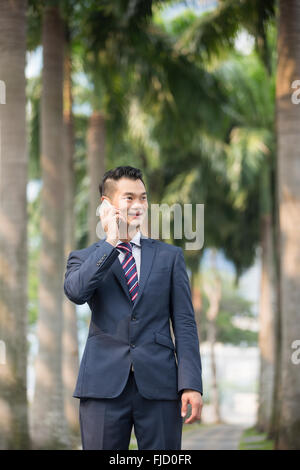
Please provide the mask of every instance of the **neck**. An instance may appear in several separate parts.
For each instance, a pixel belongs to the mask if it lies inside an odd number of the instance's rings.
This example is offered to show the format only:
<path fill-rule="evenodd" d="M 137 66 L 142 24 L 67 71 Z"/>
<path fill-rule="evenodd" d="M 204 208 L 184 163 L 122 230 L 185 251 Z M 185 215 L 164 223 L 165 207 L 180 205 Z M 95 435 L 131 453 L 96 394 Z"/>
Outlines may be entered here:
<path fill-rule="evenodd" d="M 129 235 L 128 229 L 127 232 L 127 238 L 120 238 L 120 241 L 125 242 L 130 242 L 135 235 L 140 231 L 140 227 L 138 225 L 135 229 L 134 227 L 134 230 L 132 234 L 132 228 Z"/>

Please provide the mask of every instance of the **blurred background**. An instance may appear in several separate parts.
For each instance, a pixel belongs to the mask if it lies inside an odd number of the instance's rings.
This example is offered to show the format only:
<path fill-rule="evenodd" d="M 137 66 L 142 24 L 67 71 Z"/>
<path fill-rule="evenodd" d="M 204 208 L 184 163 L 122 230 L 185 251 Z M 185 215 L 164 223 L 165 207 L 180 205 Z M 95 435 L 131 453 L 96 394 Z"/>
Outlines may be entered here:
<path fill-rule="evenodd" d="M 204 405 L 200 422 L 183 426 L 183 449 L 300 449 L 300 90 L 300 0 L 202 0 L 178 1 L 134 0 L 0 0 L 0 408 L 0 449 L 81 449 L 77 400 L 72 396 L 91 317 L 88 305 L 74 306 L 63 293 L 63 282 L 68 254 L 96 242 L 96 214 L 100 199 L 98 187 L 105 171 L 122 164 L 142 169 L 150 203 L 205 204 L 203 249 L 184 252 L 192 293 L 203 368 Z M 183 246 L 183 241 L 171 237 L 166 242 Z M 130 449 L 137 448 L 133 429 Z"/>

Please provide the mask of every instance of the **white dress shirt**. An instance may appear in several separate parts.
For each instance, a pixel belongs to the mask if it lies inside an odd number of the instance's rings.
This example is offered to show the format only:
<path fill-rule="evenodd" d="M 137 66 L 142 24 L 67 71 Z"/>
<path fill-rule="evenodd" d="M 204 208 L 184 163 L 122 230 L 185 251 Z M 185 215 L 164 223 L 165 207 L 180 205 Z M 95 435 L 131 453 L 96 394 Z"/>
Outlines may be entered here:
<path fill-rule="evenodd" d="M 137 271 L 138 281 L 140 277 L 141 252 L 141 245 L 140 241 L 141 233 L 139 230 L 130 241 L 130 242 L 134 243 L 133 247 L 132 248 L 132 254 L 135 260 Z M 126 255 L 125 253 L 120 251 L 119 249 L 120 252 L 118 257 L 121 265 Z M 121 240 L 118 240 L 117 244 L 122 243 Z"/>

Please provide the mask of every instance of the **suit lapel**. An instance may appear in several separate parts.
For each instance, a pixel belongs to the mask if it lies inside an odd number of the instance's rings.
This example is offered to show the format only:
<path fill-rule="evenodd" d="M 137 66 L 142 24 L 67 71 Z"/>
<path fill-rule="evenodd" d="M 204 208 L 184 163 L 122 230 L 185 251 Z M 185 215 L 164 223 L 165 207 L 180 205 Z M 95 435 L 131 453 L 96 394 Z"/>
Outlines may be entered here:
<path fill-rule="evenodd" d="M 141 235 L 140 241 L 141 245 L 141 259 L 140 274 L 138 294 L 135 302 L 132 308 L 136 308 L 145 286 L 147 280 L 150 273 L 156 249 L 152 239 L 148 238 L 142 234 Z M 117 257 L 110 269 L 111 269 L 114 275 L 124 291 L 125 294 L 131 303 L 132 303 L 129 293 L 127 283 L 123 269 L 119 260 Z M 106 239 L 102 239 L 96 244 L 98 245 Z"/>

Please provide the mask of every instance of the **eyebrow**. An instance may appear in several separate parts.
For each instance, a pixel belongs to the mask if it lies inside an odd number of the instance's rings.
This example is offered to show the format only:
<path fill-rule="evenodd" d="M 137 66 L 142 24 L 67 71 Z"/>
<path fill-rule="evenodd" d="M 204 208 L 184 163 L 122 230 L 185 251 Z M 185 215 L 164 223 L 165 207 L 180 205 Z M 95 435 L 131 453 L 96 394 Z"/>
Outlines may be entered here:
<path fill-rule="evenodd" d="M 130 192 L 127 192 L 123 193 L 123 195 L 134 195 L 134 193 Z M 148 192 L 144 192 L 139 195 L 146 195 L 147 193 Z"/>

